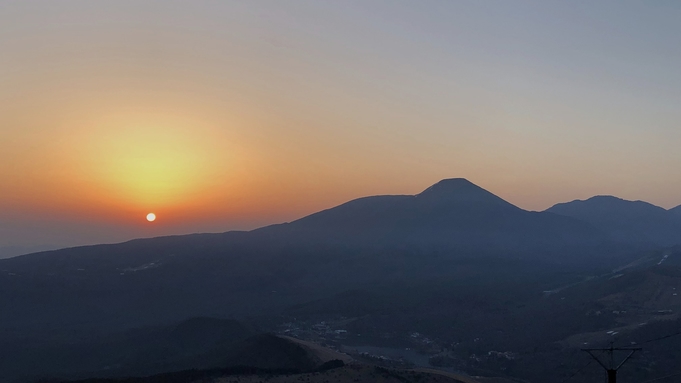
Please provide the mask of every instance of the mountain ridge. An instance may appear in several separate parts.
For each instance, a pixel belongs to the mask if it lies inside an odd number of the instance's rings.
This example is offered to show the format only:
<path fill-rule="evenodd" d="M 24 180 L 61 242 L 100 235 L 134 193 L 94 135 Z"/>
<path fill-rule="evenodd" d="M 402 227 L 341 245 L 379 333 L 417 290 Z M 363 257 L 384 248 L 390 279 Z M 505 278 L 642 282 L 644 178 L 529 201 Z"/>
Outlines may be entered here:
<path fill-rule="evenodd" d="M 31 369 L 38 361 L 27 345 L 59 344 L 60 339 L 124 332 L 129 329 L 161 326 L 186 321 L 154 345 L 192 353 L 202 360 L 218 361 L 232 349 L 218 344 L 206 353 L 200 352 L 210 339 L 233 339 L 241 327 L 231 322 L 215 321 L 206 318 L 261 318 L 264 323 L 288 321 L 312 311 L 355 315 L 357 335 L 382 327 L 371 322 L 383 317 L 401 333 L 452 329 L 452 322 L 463 327 L 472 315 L 498 322 L 495 326 L 506 326 L 506 318 L 497 317 L 504 310 L 518 311 L 527 300 L 543 307 L 542 294 L 632 262 L 632 246 L 609 240 L 606 232 L 583 220 L 550 212 L 531 212 L 515 206 L 463 178 L 438 182 L 417 195 L 363 197 L 291 222 L 248 231 L 138 239 L 119 244 L 78 247 L 0 260 L 0 307 L 12 307 L 0 312 L 0 349 L 12 350 L 23 347 L 21 368 Z M 0 380 L 18 365 L 7 359 L 0 361 Z M 541 324 L 566 332 L 567 319 L 555 328 L 553 316 Z M 257 356 L 262 339 L 243 344 Z M 170 352 L 169 363 L 182 359 Z M 523 317 L 517 324 L 532 328 Z M 264 345 L 280 346 L 265 339 Z M 360 319 L 373 312 L 374 318 Z M 348 291 L 360 291 L 356 294 L 342 294 Z"/>
<path fill-rule="evenodd" d="M 585 200 L 576 200 L 569 202 L 556 204 L 545 211 L 583 220 L 608 233 L 611 239 L 621 242 L 648 242 L 662 246 L 669 246 L 681 243 L 681 220 L 678 215 L 673 212 L 644 201 L 630 201 L 618 197 L 603 195 L 598 195 Z"/>
<path fill-rule="evenodd" d="M 614 201 L 620 203 L 631 203 L 656 209 L 660 213 L 664 211 L 681 216 L 681 205 L 667 211 L 645 201 L 628 201 L 614 196 L 598 195 L 585 200 L 577 199 L 569 202 L 559 203 L 543 211 L 537 212 L 524 210 L 464 178 L 447 178 L 439 181 L 415 195 L 381 195 L 360 197 L 330 208 L 319 211 L 289 222 L 269 225 L 247 231 L 231 231 L 220 233 L 204 233 L 164 236 L 149 238 L 140 238 L 112 245 L 120 245 L 153 239 L 162 239 L 172 241 L 177 239 L 205 237 L 212 236 L 214 241 L 219 237 L 234 237 L 241 236 L 245 238 L 255 235 L 264 235 L 277 242 L 285 241 L 283 237 L 289 236 L 293 240 L 301 231 L 313 229 L 319 233 L 319 226 L 328 225 L 331 230 L 337 229 L 348 230 L 348 226 L 354 228 L 338 238 L 344 240 L 352 236 L 365 236 L 366 226 L 375 225 L 385 225 L 389 220 L 388 226 L 399 226 L 407 221 L 398 215 L 405 205 L 417 205 L 436 215 L 448 209 L 462 209 L 458 212 L 477 210 L 480 213 L 483 209 L 485 214 L 476 214 L 477 220 L 470 221 L 471 225 L 479 224 L 493 213 L 506 217 L 518 213 L 540 217 L 551 226 L 562 220 L 554 216 L 573 218 L 573 221 L 561 221 L 558 225 L 578 227 L 583 226 L 577 231 L 587 232 L 586 226 L 591 226 L 597 232 L 605 230 L 602 226 L 580 216 L 563 211 L 565 206 L 596 201 Z M 402 234 L 396 234 L 396 227 L 392 227 L 373 239 L 379 242 L 390 241 L 390 235 L 404 237 Z M 428 222 L 412 219 L 412 224 L 453 224 L 452 220 L 441 216 L 439 220 Z M 22 257 L 34 254 L 53 254 L 53 250 L 21 255 Z M 614 237 L 615 241 L 626 239 L 626 236 L 620 235 Z M 70 249 L 78 249 L 95 245 L 70 247 Z M 451 229 L 462 229 L 463 225 L 460 221 L 458 226 Z M 665 244 L 676 244 L 674 241 L 661 241 Z M 567 233 L 566 236 L 574 239 L 578 237 Z M 636 240 L 648 240 L 635 235 Z M 362 242 L 367 243 L 372 238 L 367 238 Z M 329 216 L 336 221 L 329 223 Z M 542 224 L 535 228 L 544 229 Z M 361 221 L 362 225 L 357 225 L 357 221 Z"/>
<path fill-rule="evenodd" d="M 358 198 L 332 208 L 321 211 L 283 225 L 268 227 L 260 230 L 273 234 L 273 238 L 283 235 L 290 240 L 304 236 L 312 236 L 314 242 L 360 244 L 370 246 L 396 245 L 401 246 L 440 246 L 473 249 L 481 245 L 498 249 L 518 249 L 548 246 L 547 237 L 556 243 L 549 244 L 555 248 L 602 243 L 604 236 L 588 224 L 571 218 L 549 213 L 526 211 L 463 178 L 444 179 L 415 195 L 387 195 Z"/>

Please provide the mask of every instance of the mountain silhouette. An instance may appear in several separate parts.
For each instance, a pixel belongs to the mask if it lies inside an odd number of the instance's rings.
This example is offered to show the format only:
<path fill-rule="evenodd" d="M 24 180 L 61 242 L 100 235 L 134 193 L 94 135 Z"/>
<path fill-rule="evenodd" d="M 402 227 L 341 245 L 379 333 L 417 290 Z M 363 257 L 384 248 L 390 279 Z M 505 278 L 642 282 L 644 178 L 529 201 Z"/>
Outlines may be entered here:
<path fill-rule="evenodd" d="M 596 196 L 586 200 L 576 200 L 572 202 L 557 204 L 546 211 L 583 220 L 608 233 L 611 239 L 619 242 L 634 243 L 648 242 L 662 246 L 681 244 L 681 221 L 676 213 L 643 201 L 630 201 L 611 196 Z"/>
<path fill-rule="evenodd" d="M 31 348 L 61 349 L 60 339 L 70 339 L 76 334 L 113 333 L 135 328 L 177 326 L 148 341 L 169 365 L 195 361 L 194 357 L 209 361 L 219 361 L 230 349 L 228 341 L 248 332 L 232 322 L 205 318 L 270 318 L 285 313 L 303 314 L 324 307 L 329 312 L 340 309 L 360 316 L 372 309 L 398 315 L 420 315 L 420 303 L 429 302 L 431 318 L 456 315 L 462 308 L 473 314 L 482 312 L 481 302 L 509 293 L 501 301 L 538 295 L 571 270 L 611 269 L 612 264 L 619 265 L 629 248 L 616 241 L 622 237 L 610 235 L 610 227 L 586 215 L 568 214 L 571 209 L 560 205 L 545 212 L 529 212 L 462 178 L 443 180 L 415 195 L 391 195 L 360 198 L 288 223 L 273 225 L 247 232 L 184 235 L 134 240 L 119 244 L 88 246 L 37 253 L 0 260 L 0 307 L 12 307 L 0 312 L 0 328 L 9 329 L 0 335 L 0 347 L 20 350 L 0 361 L 0 381 L 4 372 L 25 373 L 41 362 Z M 279 346 L 268 341 L 243 339 L 243 345 L 255 355 L 261 344 Z M 670 217 L 674 214 L 654 207 L 651 214 Z M 52 365 L 43 364 L 45 374 L 62 364 L 56 360 Z M 120 343 L 121 350 L 137 341 Z"/>
<path fill-rule="evenodd" d="M 464 205 L 481 207 L 486 206 L 488 207 L 495 206 L 499 208 L 514 209 L 520 209 L 515 206 L 486 190 L 463 178 L 455 178 L 451 179 L 445 179 L 429 187 L 422 192 L 415 196 L 422 201 L 429 201 L 433 203 L 445 203 L 449 205 Z"/>
<path fill-rule="evenodd" d="M 309 241 L 317 243 L 337 243 L 375 246 L 398 245 L 440 246 L 464 249 L 482 248 L 489 249 L 524 249 L 540 247 L 561 248 L 587 244 L 594 245 L 602 242 L 605 238 L 599 231 L 584 222 L 550 213 L 525 211 L 465 179 L 456 178 L 442 180 L 417 195 L 391 195 L 360 198 L 330 209 L 319 212 L 287 224 L 271 226 L 260 230 L 275 237 L 284 236 L 290 241 Z"/>
<path fill-rule="evenodd" d="M 14 309 L 0 311 L 0 323 L 39 330 L 45 321 L 79 321 L 96 326 L 137 326 L 153 324 L 160 320 L 177 321 L 193 316 L 250 315 L 320 297 L 321 291 L 337 293 L 382 277 L 386 267 L 404 268 L 425 278 L 430 275 L 420 255 L 440 252 L 450 259 L 468 255 L 531 259 L 562 263 L 596 262 L 597 249 L 604 245 L 606 236 L 586 222 L 552 213 L 526 211 L 463 179 L 442 180 L 417 195 L 378 196 L 357 199 L 285 224 L 274 225 L 248 232 L 230 232 L 219 234 L 198 234 L 135 240 L 119 244 L 89 246 L 25 255 L 0 261 L 0 302 Z M 286 288 L 296 290 L 286 295 L 271 292 Z M 394 254 L 411 254 L 401 260 Z M 179 307 L 191 307 L 187 312 Z"/>

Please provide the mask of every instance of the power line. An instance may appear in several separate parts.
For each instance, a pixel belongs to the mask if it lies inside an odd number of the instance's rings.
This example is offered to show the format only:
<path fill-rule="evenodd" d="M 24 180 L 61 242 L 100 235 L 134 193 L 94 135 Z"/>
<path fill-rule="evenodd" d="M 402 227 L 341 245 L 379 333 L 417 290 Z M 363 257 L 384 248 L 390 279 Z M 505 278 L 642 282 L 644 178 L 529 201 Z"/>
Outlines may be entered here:
<path fill-rule="evenodd" d="M 575 360 L 574 357 L 578 354 L 579 354 L 581 350 L 577 349 L 574 349 L 572 352 L 566 359 L 572 361 L 571 365 L 568 367 L 568 371 L 572 370 L 576 368 L 579 362 L 579 360 Z M 557 368 L 563 366 L 563 363 L 561 363 Z"/>
<path fill-rule="evenodd" d="M 637 343 L 640 344 L 645 344 L 657 341 L 666 339 L 679 335 L 681 335 L 681 331 L 678 331 L 678 332 L 670 334 L 660 337 L 652 339 L 643 342 Z"/>
<path fill-rule="evenodd" d="M 650 380 L 648 380 L 640 383 L 648 383 L 657 381 L 681 375 L 681 372 L 680 372 L 678 373 L 677 373 L 661 377 Z"/>
<path fill-rule="evenodd" d="M 593 363 L 593 358 L 592 360 L 588 360 L 590 361 L 585 365 L 574 372 L 568 377 L 562 380 L 561 383 L 564 383 L 568 381 L 574 377 L 576 375 L 582 371 L 586 368 L 592 363 Z"/>

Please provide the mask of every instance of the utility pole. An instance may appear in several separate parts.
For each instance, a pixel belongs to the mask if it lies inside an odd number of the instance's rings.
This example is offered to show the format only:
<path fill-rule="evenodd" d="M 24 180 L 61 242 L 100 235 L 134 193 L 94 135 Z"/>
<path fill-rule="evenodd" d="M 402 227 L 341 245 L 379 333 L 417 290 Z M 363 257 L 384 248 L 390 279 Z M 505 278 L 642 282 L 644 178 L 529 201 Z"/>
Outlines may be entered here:
<path fill-rule="evenodd" d="M 624 364 L 627 361 L 633 356 L 635 352 L 642 350 L 642 348 L 614 348 L 612 342 L 610 348 L 598 349 L 582 349 L 582 351 L 586 352 L 593 358 L 606 370 L 608 383 L 616 383 L 617 372 Z M 615 351 L 628 351 L 629 353 L 619 364 L 615 365 L 614 355 Z M 601 352 L 600 357 L 606 352 L 606 358 L 603 360 L 593 353 Z"/>

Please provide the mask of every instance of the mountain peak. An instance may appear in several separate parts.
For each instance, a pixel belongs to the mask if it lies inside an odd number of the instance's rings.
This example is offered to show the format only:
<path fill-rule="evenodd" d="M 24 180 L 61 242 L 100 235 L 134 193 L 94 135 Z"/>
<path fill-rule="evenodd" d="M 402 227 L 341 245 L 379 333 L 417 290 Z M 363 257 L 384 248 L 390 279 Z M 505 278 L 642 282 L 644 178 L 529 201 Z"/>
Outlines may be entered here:
<path fill-rule="evenodd" d="M 440 201 L 470 203 L 479 203 L 509 206 L 514 206 L 497 196 L 471 182 L 464 178 L 453 178 L 449 179 L 444 179 L 431 186 L 415 196 L 423 200 Z"/>
<path fill-rule="evenodd" d="M 419 195 L 426 193 L 446 193 L 459 191 L 465 189 L 476 189 L 483 190 L 483 189 L 464 178 L 452 178 L 448 179 L 444 179 L 440 181 L 429 187 L 421 193 Z"/>

